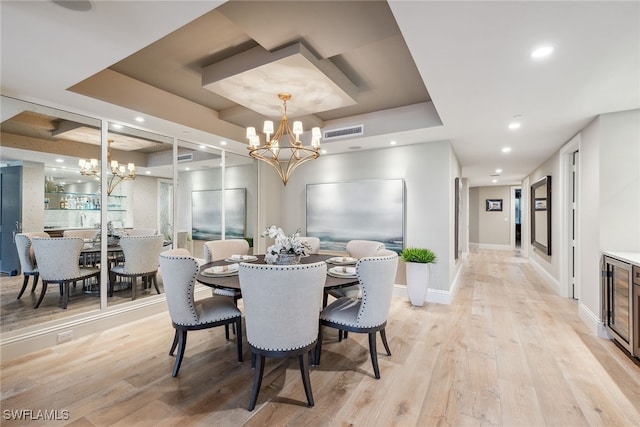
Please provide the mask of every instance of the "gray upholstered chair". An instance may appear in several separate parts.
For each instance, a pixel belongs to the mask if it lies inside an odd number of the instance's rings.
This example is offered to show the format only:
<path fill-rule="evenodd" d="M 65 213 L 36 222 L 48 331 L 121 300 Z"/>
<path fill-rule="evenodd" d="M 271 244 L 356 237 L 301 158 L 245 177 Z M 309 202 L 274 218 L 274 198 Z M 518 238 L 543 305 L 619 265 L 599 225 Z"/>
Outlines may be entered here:
<path fill-rule="evenodd" d="M 205 329 L 223 325 L 234 324 L 238 332 L 236 340 L 238 361 L 242 363 L 242 314 L 230 299 L 212 296 L 204 299 L 194 300 L 194 288 L 199 266 L 197 261 L 192 257 L 188 250 L 181 248 L 166 251 L 159 255 L 160 272 L 165 287 L 166 299 L 173 326 L 175 330 L 174 340 L 169 353 L 172 356 L 177 346 L 178 351 L 171 376 L 176 377 L 180 368 L 186 347 L 188 331 Z"/>
<path fill-rule="evenodd" d="M 364 240 L 351 240 L 346 244 L 346 249 L 350 257 L 359 259 L 364 257 L 375 256 L 378 251 L 385 249 L 384 243 L 376 241 Z M 352 286 L 329 291 L 329 294 L 336 298 L 347 297 L 354 297 L 361 298 L 361 291 L 359 286 Z"/>
<path fill-rule="evenodd" d="M 299 240 L 307 244 L 309 248 L 308 253 L 311 254 L 318 254 L 320 247 L 320 240 L 318 237 L 304 236 L 299 236 Z"/>
<path fill-rule="evenodd" d="M 376 334 L 379 330 L 388 357 L 391 353 L 386 338 L 385 329 L 395 280 L 398 261 L 398 254 L 387 249 L 376 252 L 376 256 L 361 258 L 356 265 L 356 271 L 362 291 L 362 298 L 345 297 L 337 299 L 322 310 L 320 317 L 320 327 L 315 358 L 319 365 L 322 347 L 322 331 L 324 325 L 338 330 L 359 333 L 367 333 L 369 337 L 369 347 L 375 378 L 380 379 L 377 356 L 376 341 Z"/>
<path fill-rule="evenodd" d="M 95 277 L 99 284 L 100 274 L 100 270 L 96 268 L 89 268 L 81 267 L 78 262 L 84 243 L 83 239 L 79 238 L 50 238 L 34 237 L 32 243 L 37 263 L 39 273 L 42 283 L 42 289 L 40 297 L 34 308 L 38 308 L 44 297 L 49 283 L 59 283 L 63 299 L 63 308 L 66 309 L 69 301 L 69 284 Z"/>
<path fill-rule="evenodd" d="M 39 274 L 31 240 L 34 237 L 50 238 L 46 232 L 32 232 L 30 233 L 24 233 L 16 234 L 15 241 L 21 267 L 24 278 L 22 287 L 16 299 L 20 299 L 26 289 L 30 277 L 33 276 L 33 283 L 31 293 L 35 292 L 39 278 Z"/>
<path fill-rule="evenodd" d="M 122 248 L 125 261 L 123 264 L 112 267 L 110 271 L 109 296 L 113 296 L 113 290 L 118 277 L 132 278 L 131 289 L 131 297 L 133 301 L 136 297 L 137 278 L 141 277 L 146 288 L 153 284 L 158 294 L 161 294 L 157 284 L 158 259 L 163 246 L 164 237 L 161 235 L 150 235 L 146 236 L 122 236 L 119 243 Z"/>
<path fill-rule="evenodd" d="M 248 410 L 254 410 L 264 371 L 265 357 L 291 357 L 298 356 L 304 387 L 309 407 L 314 405 L 309 376 L 309 358 L 315 347 L 318 334 L 318 315 L 321 309 L 323 289 L 326 278 L 326 263 L 320 263 L 289 265 L 272 265 L 241 263 L 239 269 L 239 280 L 242 293 L 245 316 L 247 340 L 252 353 L 252 362 L 257 361 L 254 376 L 253 387 Z"/>
<path fill-rule="evenodd" d="M 234 255 L 247 255 L 249 250 L 249 243 L 244 239 L 228 239 L 224 240 L 218 240 L 208 241 L 204 243 L 204 254 L 206 263 L 226 259 Z M 234 304 L 238 305 L 237 302 L 242 296 L 241 291 L 237 291 L 215 288 L 212 291 L 213 294 L 233 298 Z M 225 326 L 225 330 L 226 338 L 229 339 L 229 333 L 228 326 Z"/>

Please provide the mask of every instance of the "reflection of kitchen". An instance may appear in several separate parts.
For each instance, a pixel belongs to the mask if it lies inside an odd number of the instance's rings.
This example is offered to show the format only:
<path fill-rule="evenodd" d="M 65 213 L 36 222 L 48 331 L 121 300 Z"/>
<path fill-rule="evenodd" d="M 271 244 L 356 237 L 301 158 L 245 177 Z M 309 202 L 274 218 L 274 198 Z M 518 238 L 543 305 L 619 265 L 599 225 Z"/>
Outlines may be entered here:
<path fill-rule="evenodd" d="M 44 210 L 44 230 L 80 228 L 96 228 L 100 225 L 101 196 L 99 192 L 98 182 L 70 183 L 60 180 L 56 181 L 53 177 L 45 177 Z M 133 226 L 133 213 L 128 208 L 127 201 L 134 195 L 128 194 L 133 187 L 132 183 L 123 183 L 117 189 L 121 193 L 108 195 L 108 219 L 117 228 L 124 228 Z"/>

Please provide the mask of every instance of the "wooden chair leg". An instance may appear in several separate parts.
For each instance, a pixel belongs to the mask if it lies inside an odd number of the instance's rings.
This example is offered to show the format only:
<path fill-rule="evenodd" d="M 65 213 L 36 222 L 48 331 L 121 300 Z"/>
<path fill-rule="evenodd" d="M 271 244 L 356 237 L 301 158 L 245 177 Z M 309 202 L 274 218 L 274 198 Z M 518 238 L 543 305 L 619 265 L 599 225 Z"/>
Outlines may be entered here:
<path fill-rule="evenodd" d="M 29 279 L 29 275 L 26 275 L 25 273 L 22 287 L 17 297 L 17 299 L 20 299 L 24 292 L 27 286 Z"/>
<path fill-rule="evenodd" d="M 66 309 L 68 304 L 69 299 L 69 295 L 70 289 L 69 287 L 70 283 L 68 282 L 64 282 L 63 287 L 63 309 Z M 74 282 L 74 286 L 75 284 L 77 282 Z"/>
<path fill-rule="evenodd" d="M 248 410 L 252 411 L 255 407 L 257 399 L 261 385 L 264 369 L 265 359 L 265 355 L 256 355 L 257 365 L 254 374 L 254 378 L 253 387 L 250 399 Z"/>
<path fill-rule="evenodd" d="M 374 371 L 375 378 L 380 380 L 380 376 L 377 357 L 376 340 L 376 332 L 372 332 L 368 334 L 369 336 L 369 343 L 371 359 Z"/>
<path fill-rule="evenodd" d="M 109 272 L 109 289 L 108 296 L 111 297 L 113 296 L 114 287 L 117 277 L 115 273 L 111 272 Z"/>
<path fill-rule="evenodd" d="M 242 363 L 243 361 L 242 348 L 242 319 L 243 318 L 239 317 L 235 324 L 235 328 L 237 332 L 236 336 L 237 352 L 238 358 L 238 362 Z"/>
<path fill-rule="evenodd" d="M 313 365 L 318 366 L 320 365 L 320 360 L 322 348 L 323 334 L 323 328 L 321 324 L 318 329 L 318 336 L 316 346 L 314 351 L 313 360 Z"/>
<path fill-rule="evenodd" d="M 176 329 L 175 331 L 174 338 L 169 354 L 172 357 L 177 346 L 179 337 L 179 331 Z"/>
<path fill-rule="evenodd" d="M 225 336 L 226 340 L 229 340 L 230 339 L 229 328 L 229 324 L 226 324 L 224 325 L 225 329 Z"/>
<path fill-rule="evenodd" d="M 158 286 L 157 279 L 157 273 L 156 273 L 152 275 L 151 278 L 152 281 L 154 286 L 157 293 L 158 294 L 160 294 L 161 293 Z"/>
<path fill-rule="evenodd" d="M 187 339 L 187 330 L 181 330 L 176 332 L 178 333 L 178 354 L 177 354 L 172 375 L 174 377 L 176 377 L 179 371 L 185 351 Z"/>
<path fill-rule="evenodd" d="M 39 277 L 39 274 L 35 274 L 34 277 L 33 285 L 32 286 L 31 293 L 33 293 L 35 292 Z"/>
<path fill-rule="evenodd" d="M 34 305 L 34 309 L 37 309 L 43 300 L 47 289 L 48 283 L 43 280 L 41 294 L 35 306 Z"/>
<path fill-rule="evenodd" d="M 381 338 L 384 346 L 387 353 L 387 356 L 391 356 L 390 348 L 389 347 L 387 341 L 385 329 L 383 328 L 380 332 Z"/>
<path fill-rule="evenodd" d="M 136 296 L 137 281 L 137 277 L 136 276 L 132 276 L 134 277 L 131 277 L 131 300 L 135 300 Z"/>
<path fill-rule="evenodd" d="M 309 407 L 313 407 L 314 403 L 310 381 L 309 374 L 309 358 L 311 351 L 308 353 L 299 355 L 299 361 L 302 380 Z"/>

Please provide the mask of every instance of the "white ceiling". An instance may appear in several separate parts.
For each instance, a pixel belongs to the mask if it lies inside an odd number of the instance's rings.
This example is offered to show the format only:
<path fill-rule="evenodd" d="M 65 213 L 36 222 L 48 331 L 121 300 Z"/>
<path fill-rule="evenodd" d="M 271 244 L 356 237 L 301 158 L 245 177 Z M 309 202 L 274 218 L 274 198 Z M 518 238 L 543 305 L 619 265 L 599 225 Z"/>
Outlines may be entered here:
<path fill-rule="evenodd" d="M 433 104 L 420 110 L 426 115 L 434 107 L 442 124 L 431 122 L 430 126 L 368 137 L 326 145 L 331 154 L 349 150 L 349 146 L 356 145 L 369 149 L 388 147 L 392 137 L 398 145 L 444 140 L 450 140 L 462 167 L 462 176 L 468 178 L 471 186 L 517 184 L 599 114 L 640 108 L 640 2 L 535 2 L 464 2 L 390 1 L 390 8 Z M 126 108 L 67 90 L 125 59 L 224 3 L 217 1 L 93 1 L 90 12 L 73 12 L 47 1 L 1 1 L 1 94 L 131 125 L 135 115 L 146 107 Z M 146 114 L 146 122 L 140 127 L 157 133 L 217 145 L 222 137 L 187 121 L 172 121 Z M 554 55 L 543 61 L 534 61 L 529 56 L 532 49 L 547 42 L 555 47 Z M 246 154 L 245 141 L 229 141 L 228 150 Z M 506 127 L 514 115 L 521 115 L 522 127 L 515 132 Z M 335 123 L 351 123 L 363 117 L 334 118 Z M 496 168 L 504 169 L 496 184 L 490 182 Z M 386 112 L 366 115 L 384 123 Z M 409 110 L 394 110 L 397 116 L 410 117 Z M 511 153 L 505 155 L 499 150 L 506 145 L 512 147 Z M 244 39 L 226 41 L 231 45 L 245 43 Z M 289 28 L 285 20 L 271 24 Z M 331 31 L 330 22 L 318 25 Z M 315 34 L 306 34 L 306 39 L 314 39 Z"/>

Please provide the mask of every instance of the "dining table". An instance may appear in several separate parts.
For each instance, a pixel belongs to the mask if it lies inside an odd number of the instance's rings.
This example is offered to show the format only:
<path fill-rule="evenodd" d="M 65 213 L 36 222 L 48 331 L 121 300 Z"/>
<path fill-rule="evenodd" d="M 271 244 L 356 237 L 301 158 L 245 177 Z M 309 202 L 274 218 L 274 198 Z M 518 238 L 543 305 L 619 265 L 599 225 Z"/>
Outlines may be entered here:
<path fill-rule="evenodd" d="M 227 266 L 233 263 L 246 262 L 241 260 L 229 259 L 209 262 L 201 265 L 196 280 L 200 283 L 210 287 L 234 291 L 240 291 L 240 285 L 239 278 L 237 271 L 219 275 L 203 274 L 204 271 L 214 267 Z M 338 277 L 331 275 L 327 272 L 324 288 L 324 305 L 326 305 L 327 291 L 356 285 L 359 283 L 358 278 L 354 275 L 345 275 Z M 328 263 L 328 269 L 335 266 L 330 263 L 332 259 L 341 258 L 334 255 L 324 254 L 312 254 L 300 258 L 300 264 L 309 264 L 323 261 Z M 264 264 L 264 255 L 257 255 L 251 262 L 260 264 Z M 340 263 L 340 266 L 350 267 L 354 267 L 357 260 L 354 259 L 350 262 Z"/>

